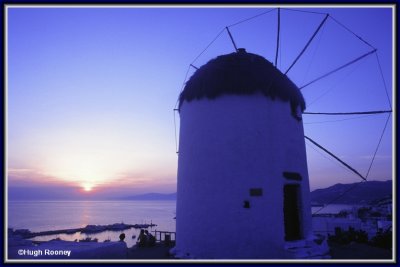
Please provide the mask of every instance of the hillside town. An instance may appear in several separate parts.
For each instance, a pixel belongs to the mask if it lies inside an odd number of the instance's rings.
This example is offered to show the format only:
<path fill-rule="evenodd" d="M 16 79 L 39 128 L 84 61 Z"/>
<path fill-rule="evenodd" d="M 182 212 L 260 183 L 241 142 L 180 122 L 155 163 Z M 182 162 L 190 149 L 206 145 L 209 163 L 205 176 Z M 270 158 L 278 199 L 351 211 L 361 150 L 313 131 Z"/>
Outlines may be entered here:
<path fill-rule="evenodd" d="M 392 248 L 392 203 L 392 196 L 387 197 L 372 202 L 368 205 L 348 205 L 349 208 L 340 210 L 336 213 L 324 213 L 322 208 L 319 213 L 312 214 L 312 222 L 314 234 L 326 237 L 331 248 L 336 245 L 361 244 L 367 244 L 373 247 L 385 249 L 389 252 Z"/>

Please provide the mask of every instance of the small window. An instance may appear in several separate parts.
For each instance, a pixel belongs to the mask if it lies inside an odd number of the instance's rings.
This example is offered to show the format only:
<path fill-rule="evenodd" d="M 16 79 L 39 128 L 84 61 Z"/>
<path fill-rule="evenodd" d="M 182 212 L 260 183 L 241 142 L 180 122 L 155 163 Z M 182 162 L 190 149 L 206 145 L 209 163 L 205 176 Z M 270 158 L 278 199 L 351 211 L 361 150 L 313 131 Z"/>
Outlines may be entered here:
<path fill-rule="evenodd" d="M 262 196 L 263 194 L 262 188 L 251 188 L 250 191 L 250 196 Z"/>
<path fill-rule="evenodd" d="M 286 179 L 291 180 L 300 181 L 302 180 L 302 176 L 299 173 L 295 172 L 283 172 L 283 175 Z"/>

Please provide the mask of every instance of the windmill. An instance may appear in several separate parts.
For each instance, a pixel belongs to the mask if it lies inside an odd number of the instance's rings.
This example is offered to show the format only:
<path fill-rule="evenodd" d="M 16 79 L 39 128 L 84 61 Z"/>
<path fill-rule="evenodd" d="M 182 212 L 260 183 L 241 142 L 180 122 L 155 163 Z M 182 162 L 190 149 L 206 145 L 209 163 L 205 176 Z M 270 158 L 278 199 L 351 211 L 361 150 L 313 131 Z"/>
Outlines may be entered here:
<path fill-rule="evenodd" d="M 206 69 L 202 67 L 199 68 L 196 64 L 196 62 L 205 51 L 225 33 L 229 39 L 235 53 L 225 56 L 229 56 L 226 60 L 231 61 L 240 56 L 248 57 L 247 53 L 237 45 L 237 40 L 233 36 L 241 36 L 235 33 L 234 29 L 239 26 L 268 15 L 271 20 L 271 14 L 275 14 L 274 18 L 276 22 L 276 40 L 274 49 L 264 49 L 270 53 L 265 56 L 274 68 L 280 70 L 281 74 L 278 79 L 288 77 L 295 82 L 299 90 L 305 92 L 313 87 L 320 86 L 324 81 L 328 81 L 328 85 L 323 86 L 325 89 L 322 95 L 314 95 L 314 99 L 311 99 L 311 103 L 313 103 L 327 94 L 338 84 L 337 81 L 333 87 L 331 78 L 341 72 L 351 70 L 350 74 L 356 70 L 351 68 L 373 55 L 376 55 L 376 63 L 378 64 L 380 75 L 382 72 L 377 54 L 377 49 L 363 39 L 329 14 L 320 12 L 288 9 L 275 8 L 223 28 L 217 36 L 195 60 L 190 65 L 186 76 L 188 76 L 190 70 L 194 70 L 195 73 L 186 85 L 185 90 L 182 91 L 179 103 L 179 105 L 177 104 L 174 111 L 179 111 L 184 100 L 190 101 L 193 99 L 201 99 L 203 93 L 201 89 L 197 89 L 197 94 L 188 97 L 188 90 L 192 90 L 189 84 L 193 84 L 192 80 L 197 79 L 198 73 L 204 73 Z M 179 234 L 185 234 L 192 238 L 195 237 L 198 241 L 192 241 L 199 245 L 189 248 L 187 254 L 194 254 L 189 256 L 205 258 L 203 257 L 230 257 L 234 256 L 241 257 L 263 257 L 264 254 L 268 258 L 281 257 L 286 258 L 295 257 L 299 256 L 288 255 L 285 250 L 290 242 L 283 242 L 286 241 L 307 240 L 310 229 L 308 221 L 307 206 L 307 193 L 300 194 L 295 192 L 293 189 L 286 188 L 286 185 L 293 185 L 293 183 L 286 183 L 276 182 L 274 190 L 270 191 L 265 190 L 267 195 L 280 190 L 278 189 L 284 185 L 284 196 L 276 197 L 279 199 L 275 204 L 272 200 L 272 204 L 266 204 L 265 208 L 273 210 L 273 206 L 278 206 L 277 213 L 282 207 L 285 210 L 287 200 L 286 199 L 286 195 L 296 195 L 295 199 L 302 198 L 305 202 L 301 204 L 302 214 L 290 217 L 288 218 L 294 218 L 298 217 L 303 218 L 297 224 L 302 225 L 302 229 L 298 230 L 298 232 L 303 234 L 294 234 L 294 236 L 290 234 L 291 228 L 286 227 L 290 220 L 286 220 L 286 210 L 285 213 L 285 221 L 284 219 L 285 228 L 274 232 L 285 232 L 285 237 L 283 241 L 283 234 L 274 236 L 272 231 L 267 232 L 262 236 L 268 239 L 270 243 L 264 248 L 265 251 L 269 250 L 269 253 L 265 252 L 260 254 L 254 253 L 256 248 L 246 245 L 236 245 L 225 247 L 221 245 L 211 243 L 201 236 L 189 234 L 188 225 L 198 222 L 198 216 L 206 216 L 208 211 L 203 209 L 201 215 L 191 211 L 194 207 L 190 203 L 196 203 L 196 210 L 202 203 L 196 198 L 195 194 L 200 186 L 202 189 L 207 188 L 203 192 L 213 192 L 213 188 L 217 188 L 212 186 L 212 178 L 210 181 L 206 180 L 202 183 L 198 177 L 191 181 L 188 186 L 181 180 L 188 179 L 187 177 L 196 176 L 198 171 L 203 167 L 196 164 L 190 164 L 186 163 L 189 161 L 193 162 L 196 157 L 200 155 L 196 153 L 198 147 L 190 145 L 197 142 L 190 138 L 188 142 L 186 137 L 197 133 L 195 127 L 190 126 L 190 129 L 185 134 L 183 142 L 185 151 L 183 157 L 180 155 L 180 161 L 179 166 L 185 165 L 182 172 L 182 167 L 178 168 L 178 185 L 177 230 L 177 242 L 178 250 L 186 250 L 182 247 L 189 246 L 189 241 L 183 239 L 179 240 Z M 356 41 L 361 43 L 363 47 L 356 56 L 353 56 L 354 53 L 344 52 L 346 60 L 342 63 L 335 65 L 333 68 L 325 70 L 327 64 L 317 65 L 318 75 L 315 76 L 307 80 L 307 74 L 300 77 L 305 81 L 299 81 L 299 70 L 295 68 L 304 63 L 304 58 L 312 47 L 323 31 L 326 30 L 328 22 L 334 23 L 355 38 Z M 391 107 L 390 98 L 384 80 L 381 81 L 385 89 L 388 105 L 386 109 L 348 110 L 350 111 L 309 111 L 301 108 L 303 118 L 309 116 L 364 116 L 368 115 L 385 114 L 387 115 L 386 120 L 377 145 L 372 153 L 371 160 L 366 174 L 361 174 L 358 170 L 332 151 L 332 149 L 328 148 L 315 138 L 307 135 L 303 136 L 310 146 L 311 145 L 326 157 L 330 157 L 331 160 L 335 160 L 338 164 L 364 181 L 368 179 L 371 169 L 373 163 L 386 128 L 392 111 Z M 282 62 L 282 46 L 283 41 L 288 37 L 281 33 L 286 29 L 282 18 L 285 12 L 295 12 L 314 15 L 318 17 L 316 27 L 307 35 L 307 39 L 303 40 L 302 45 L 296 54 L 292 52 L 291 56 L 289 52 L 289 63 Z M 299 167 L 300 171 L 292 172 L 293 171 L 283 172 L 283 176 L 290 180 L 302 181 L 302 177 L 306 175 L 305 184 L 308 184 L 308 177 L 307 170 L 304 171 L 304 167 Z M 204 205 L 210 207 L 213 211 L 214 206 L 218 206 L 220 201 L 229 197 L 230 192 L 223 196 L 224 187 L 220 187 L 215 193 L 219 194 L 221 192 L 221 198 L 216 197 L 214 200 Z M 254 188 L 250 188 L 250 196 L 263 196 L 263 187 L 256 187 Z M 211 232 L 216 231 L 216 233 L 222 229 L 220 228 L 215 230 L 213 226 L 209 225 L 204 229 L 198 229 L 202 226 L 197 224 L 197 230 L 204 233 L 211 229 Z M 229 209 L 229 202 L 220 205 L 225 205 L 216 215 L 211 212 L 207 215 L 213 216 L 223 214 L 223 211 Z M 221 124 L 224 120 L 220 120 L 217 124 L 207 128 L 207 123 L 203 124 L 200 128 L 204 128 L 210 130 Z M 258 219 L 257 215 L 238 215 L 238 221 L 245 221 L 242 219 L 248 216 L 253 216 L 258 220 L 262 221 L 262 218 Z M 299 69 L 306 70 L 306 74 L 310 71 L 312 60 L 307 62 L 305 67 Z M 186 215 L 185 223 L 179 224 L 179 212 Z M 276 94 L 273 92 L 271 97 L 270 88 L 266 86 L 268 93 L 263 91 L 264 94 L 270 96 L 273 100 Z M 193 120 L 201 122 L 204 118 L 194 115 L 189 121 Z M 277 172 L 273 170 L 268 170 L 263 174 L 271 176 Z M 203 249 L 208 246 L 214 246 L 215 253 L 211 253 L 210 250 L 205 250 Z M 190 152 L 193 148 L 195 154 L 188 160 L 186 155 Z M 244 199 L 244 208 L 250 208 L 250 201 Z M 221 110 L 216 109 L 213 111 L 215 112 L 207 115 L 213 116 L 221 113 Z M 250 105 L 251 106 L 257 105 L 256 102 L 251 102 L 248 106 L 243 108 L 243 110 L 248 110 Z M 286 96 L 279 96 L 281 99 L 296 103 L 297 102 L 292 99 L 287 100 Z M 315 56 L 318 46 L 314 46 L 314 53 L 310 55 L 313 60 Z M 203 114 L 210 109 L 210 106 L 206 106 L 200 113 Z M 300 34 L 293 37 L 299 39 L 303 38 L 307 34 Z M 250 55 L 249 62 L 258 60 L 255 56 Z M 224 108 L 237 104 L 235 101 L 225 105 Z M 294 245 L 293 242 L 290 244 L 292 248 L 302 246 L 301 244 Z M 290 164 L 287 166 L 282 167 L 296 169 L 297 168 Z M 256 130 L 268 132 L 268 130 L 261 127 Z M 242 212 L 235 208 L 232 212 L 238 214 Z M 251 187 L 251 184 L 255 182 L 249 179 L 250 180 L 249 184 L 246 184 L 246 187 Z M 302 190 L 308 190 L 307 185 L 301 186 Z M 285 88 L 286 86 L 279 84 L 274 87 Z M 253 123 L 249 125 L 241 125 L 244 127 L 253 127 Z M 267 134 L 263 137 L 271 138 L 272 135 Z M 206 174 L 205 176 L 210 177 L 217 174 Z M 268 70 L 266 73 L 272 77 L 274 77 Z M 280 140 L 281 144 L 285 144 L 285 140 Z M 224 232 L 228 234 L 233 232 L 234 228 L 229 232 Z M 230 250 L 230 254 L 225 254 L 223 253 Z M 350 93 L 346 93 L 346 97 L 349 98 Z M 282 123 L 278 122 L 272 125 L 279 125 Z M 215 69 L 219 69 L 218 65 L 212 68 Z M 198 135 L 197 139 L 202 138 L 202 135 Z M 178 193 L 185 190 L 186 194 Z M 208 96 L 210 99 L 218 96 Z M 184 243 L 179 249 L 179 243 Z M 303 93 L 307 101 L 307 94 Z M 186 125 L 190 124 L 186 118 Z M 191 188 L 191 184 L 195 184 L 197 185 Z M 218 142 L 211 144 L 212 145 L 218 145 Z M 278 161 L 283 158 L 276 157 Z M 239 129 L 241 128 L 233 128 L 229 130 Z M 204 66 L 210 65 L 211 61 Z M 299 186 L 304 182 L 297 183 Z M 257 204 L 258 199 L 253 201 Z M 277 226 L 281 221 L 279 218 Z M 260 242 L 258 249 L 262 246 Z M 243 227 L 245 224 L 238 224 Z M 242 113 L 232 113 L 236 115 Z M 205 147 L 203 143 L 200 147 Z M 240 172 L 240 168 L 235 172 Z M 180 186 L 179 184 L 185 184 L 184 186 Z M 269 42 L 270 46 L 274 43 Z M 270 128 L 276 126 L 267 126 Z M 275 52 L 271 55 L 272 50 Z M 249 48 L 246 44 L 245 48 Z M 237 76 L 241 76 L 239 72 Z M 265 116 L 269 116 L 266 112 Z M 220 148 L 224 149 L 224 145 Z M 243 120 L 242 123 L 248 120 Z M 291 139 L 296 139 L 296 136 Z M 196 218 L 195 222 L 192 219 Z M 267 156 L 265 159 L 269 159 L 271 161 Z M 241 192 L 239 190 L 234 192 Z M 190 204 L 181 204 L 183 203 L 188 203 Z M 283 218 L 280 213 L 279 216 Z M 244 71 L 246 68 L 242 68 Z M 194 201 L 191 199 L 197 199 Z M 272 221 L 268 221 L 270 224 Z"/>

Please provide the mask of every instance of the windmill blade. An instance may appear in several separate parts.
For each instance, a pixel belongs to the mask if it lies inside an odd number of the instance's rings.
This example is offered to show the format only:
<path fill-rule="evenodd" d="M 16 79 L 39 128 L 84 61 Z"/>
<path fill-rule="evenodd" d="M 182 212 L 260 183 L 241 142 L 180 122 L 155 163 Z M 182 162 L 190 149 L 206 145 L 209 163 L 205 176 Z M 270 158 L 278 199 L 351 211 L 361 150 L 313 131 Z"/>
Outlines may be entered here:
<path fill-rule="evenodd" d="M 290 70 L 296 63 L 304 53 L 320 30 L 325 23 L 329 16 L 329 14 L 326 14 L 325 18 L 322 21 L 307 43 L 300 53 L 293 62 L 290 66 L 286 71 L 285 74 L 287 74 Z"/>
<path fill-rule="evenodd" d="M 275 67 L 277 67 L 278 56 L 279 52 L 280 33 L 280 8 L 278 8 L 277 19 L 277 41 L 276 48 L 275 63 Z"/>
<path fill-rule="evenodd" d="M 388 113 L 392 113 L 392 110 L 385 110 L 381 111 L 374 111 L 356 112 L 303 112 L 303 114 L 310 115 L 355 115 L 372 114 L 377 114 Z"/>
<path fill-rule="evenodd" d="M 355 59 L 354 59 L 351 61 L 325 74 L 320 76 L 300 87 L 298 88 L 301 90 L 310 85 L 320 80 L 329 76 L 334 73 L 351 65 L 372 54 L 375 53 L 376 53 L 377 49 L 375 49 L 371 51 L 366 53 Z"/>
<path fill-rule="evenodd" d="M 346 163 L 336 156 L 331 152 L 316 142 L 310 138 L 306 136 L 304 136 L 304 137 L 319 148 L 321 149 L 328 154 L 338 161 L 343 165 L 360 177 L 362 179 L 365 181 L 366 181 L 366 178 L 362 175 L 356 170 Z"/>

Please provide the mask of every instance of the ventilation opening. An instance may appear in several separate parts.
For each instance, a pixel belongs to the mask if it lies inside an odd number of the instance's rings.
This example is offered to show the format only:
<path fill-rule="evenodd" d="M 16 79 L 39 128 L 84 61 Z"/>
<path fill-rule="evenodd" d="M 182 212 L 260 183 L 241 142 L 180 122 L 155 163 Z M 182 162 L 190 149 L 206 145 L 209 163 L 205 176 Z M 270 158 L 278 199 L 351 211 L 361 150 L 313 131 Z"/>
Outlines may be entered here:
<path fill-rule="evenodd" d="M 288 241 L 298 240 L 301 239 L 301 229 L 300 224 L 301 226 L 300 215 L 300 185 L 284 185 L 284 218 L 285 236 L 285 240 Z"/>
<path fill-rule="evenodd" d="M 251 188 L 250 191 L 250 196 L 254 196 L 258 197 L 263 195 L 263 191 L 262 188 Z"/>
<path fill-rule="evenodd" d="M 300 181 L 302 180 L 302 176 L 299 173 L 295 172 L 283 172 L 283 175 L 286 179 L 291 180 Z"/>

